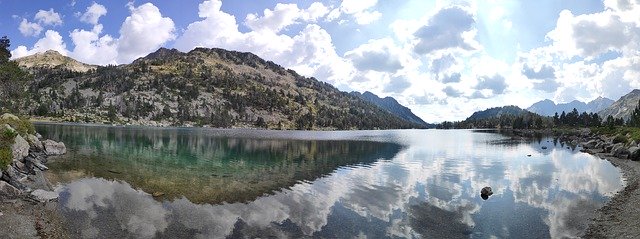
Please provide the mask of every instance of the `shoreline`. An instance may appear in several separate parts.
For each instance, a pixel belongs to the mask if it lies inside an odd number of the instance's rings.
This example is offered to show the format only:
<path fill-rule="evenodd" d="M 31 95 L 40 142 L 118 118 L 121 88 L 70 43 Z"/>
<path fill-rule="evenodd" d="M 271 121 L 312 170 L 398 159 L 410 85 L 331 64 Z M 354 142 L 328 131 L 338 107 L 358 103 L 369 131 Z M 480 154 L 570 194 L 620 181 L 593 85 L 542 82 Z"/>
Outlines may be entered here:
<path fill-rule="evenodd" d="M 628 148 L 638 146 L 636 145 L 624 145 L 621 154 L 616 151 L 613 141 L 614 136 L 607 136 L 602 134 L 592 133 L 589 129 L 583 128 L 578 128 L 574 129 L 556 129 L 534 130 L 511 130 L 516 136 L 529 138 L 542 135 L 557 137 L 572 145 L 585 147 L 581 151 L 607 161 L 620 170 L 626 185 L 612 196 L 601 208 L 597 209 L 595 217 L 590 219 L 589 225 L 580 237 L 583 238 L 633 238 L 640 237 L 640 228 L 638 228 L 638 222 L 640 222 L 640 162 L 629 159 L 629 152 Z"/>

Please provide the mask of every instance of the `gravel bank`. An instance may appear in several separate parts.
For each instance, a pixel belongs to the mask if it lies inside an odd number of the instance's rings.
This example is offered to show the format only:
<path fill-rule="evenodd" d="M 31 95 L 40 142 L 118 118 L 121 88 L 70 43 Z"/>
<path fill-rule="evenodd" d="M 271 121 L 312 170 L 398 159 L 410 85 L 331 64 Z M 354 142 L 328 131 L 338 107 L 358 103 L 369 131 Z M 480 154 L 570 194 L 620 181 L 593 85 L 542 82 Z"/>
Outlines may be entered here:
<path fill-rule="evenodd" d="M 597 153 L 596 156 L 607 160 L 617 167 L 620 168 L 627 183 L 626 187 L 615 195 L 605 206 L 598 210 L 598 215 L 594 218 L 592 223 L 588 228 L 584 237 L 587 238 L 640 238 L 640 168 L 640 162 L 610 156 L 607 154 Z"/>

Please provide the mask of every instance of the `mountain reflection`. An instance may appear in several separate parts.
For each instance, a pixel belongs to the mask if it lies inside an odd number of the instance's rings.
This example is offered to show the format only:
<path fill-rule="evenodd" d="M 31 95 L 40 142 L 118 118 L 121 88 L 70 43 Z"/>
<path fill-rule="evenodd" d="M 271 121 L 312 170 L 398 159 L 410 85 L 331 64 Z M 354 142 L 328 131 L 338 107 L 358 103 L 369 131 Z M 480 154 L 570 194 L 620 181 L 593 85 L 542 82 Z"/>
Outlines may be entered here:
<path fill-rule="evenodd" d="M 129 183 L 135 188 L 140 188 L 147 192 L 162 192 L 167 199 L 184 196 L 192 202 L 206 203 L 239 202 L 252 200 L 258 197 L 293 185 L 302 181 L 312 181 L 341 167 L 353 165 L 366 165 L 381 159 L 390 159 L 401 150 L 401 145 L 390 143 L 347 140 L 311 140 L 267 139 L 212 137 L 186 130 L 147 130 L 141 128 L 69 126 L 74 130 L 60 130 L 60 124 L 44 127 L 45 132 L 66 143 L 70 149 L 69 153 L 53 161 L 49 167 L 58 173 L 50 176 L 53 182 L 69 182 L 81 177 L 97 177 L 123 180 Z"/>
<path fill-rule="evenodd" d="M 178 163 L 206 168 L 193 171 L 208 177 L 210 171 L 220 175 L 213 177 L 221 179 L 234 178 L 233 183 L 251 188 L 260 183 L 244 181 L 262 178 L 273 186 L 267 193 L 228 203 L 204 203 L 191 199 L 189 195 L 154 199 L 144 187 L 135 186 L 135 179 L 113 180 L 118 178 L 86 174 L 58 187 L 62 212 L 68 220 L 75 237 L 94 238 L 253 238 L 257 237 L 298 238 L 304 237 L 327 238 L 371 237 L 376 238 L 492 238 L 554 238 L 577 237 L 583 232 L 594 210 L 602 206 L 606 199 L 623 186 L 620 172 L 607 161 L 554 145 L 554 140 L 547 138 L 531 141 L 506 142 L 510 138 L 493 133 L 464 131 L 417 131 L 310 133 L 309 140 L 276 138 L 272 139 L 244 137 L 237 135 L 223 137 L 222 142 L 207 142 L 210 136 L 189 140 L 176 133 L 176 137 L 158 137 L 164 140 L 182 142 L 186 145 L 205 145 L 224 152 L 214 160 L 203 160 L 213 153 L 194 146 L 189 154 L 198 154 L 195 160 Z M 151 153 L 138 149 L 142 159 L 129 159 L 150 168 L 155 156 L 142 157 Z M 193 176 L 193 190 L 205 189 L 202 195 L 215 194 L 206 190 L 208 181 L 203 183 Z M 491 185 L 494 193 L 486 202 L 480 198 L 480 189 Z M 230 186 L 225 193 L 243 196 L 247 191 L 233 191 Z M 342 139 L 337 141 L 334 134 L 342 134 Z M 69 164 L 68 169 L 83 167 Z M 154 173 L 163 172 L 160 166 Z M 156 140 L 149 140 L 150 144 L 157 144 Z M 129 163 L 126 167 L 140 167 Z M 130 172 L 122 171 L 123 178 Z M 321 140 L 326 136 L 333 140 Z M 86 148 L 87 152 L 97 149 Z M 241 173 L 249 171 L 261 173 Z"/>

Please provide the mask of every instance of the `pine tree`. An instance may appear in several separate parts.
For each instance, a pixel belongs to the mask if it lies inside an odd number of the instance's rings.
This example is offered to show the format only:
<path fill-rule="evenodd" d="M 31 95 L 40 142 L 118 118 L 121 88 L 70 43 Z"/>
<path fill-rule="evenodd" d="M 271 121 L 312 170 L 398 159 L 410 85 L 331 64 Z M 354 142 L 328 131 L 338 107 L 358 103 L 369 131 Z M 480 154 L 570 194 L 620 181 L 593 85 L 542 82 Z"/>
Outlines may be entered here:
<path fill-rule="evenodd" d="M 632 113 L 627 124 L 632 127 L 640 127 L 640 100 L 638 104 Z"/>

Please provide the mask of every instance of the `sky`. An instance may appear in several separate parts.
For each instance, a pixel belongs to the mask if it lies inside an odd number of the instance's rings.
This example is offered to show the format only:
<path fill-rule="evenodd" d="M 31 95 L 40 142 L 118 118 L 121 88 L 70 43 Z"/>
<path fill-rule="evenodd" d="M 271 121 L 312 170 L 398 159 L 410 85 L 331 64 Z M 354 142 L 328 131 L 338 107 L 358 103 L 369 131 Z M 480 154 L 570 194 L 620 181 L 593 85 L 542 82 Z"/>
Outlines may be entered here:
<path fill-rule="evenodd" d="M 465 119 L 475 111 L 497 106 L 516 105 L 525 108 L 540 100 L 549 99 L 562 103 L 574 100 L 589 101 L 599 97 L 606 97 L 616 100 L 640 85 L 640 0 L 539 0 L 535 1 L 497 0 L 300 0 L 252 0 L 110 1 L 71 1 L 0 0 L 0 34 L 11 38 L 13 59 L 52 49 L 85 63 L 104 65 L 129 63 L 162 47 L 188 52 L 196 47 L 214 47 L 253 53 L 306 76 L 330 83 L 344 91 L 370 91 L 382 97 L 391 96 L 428 122 Z"/>

